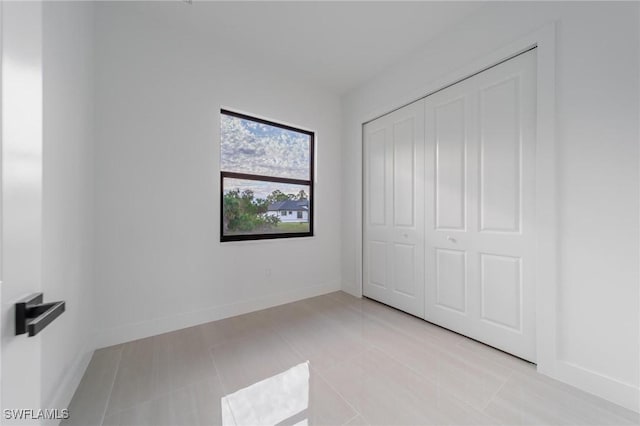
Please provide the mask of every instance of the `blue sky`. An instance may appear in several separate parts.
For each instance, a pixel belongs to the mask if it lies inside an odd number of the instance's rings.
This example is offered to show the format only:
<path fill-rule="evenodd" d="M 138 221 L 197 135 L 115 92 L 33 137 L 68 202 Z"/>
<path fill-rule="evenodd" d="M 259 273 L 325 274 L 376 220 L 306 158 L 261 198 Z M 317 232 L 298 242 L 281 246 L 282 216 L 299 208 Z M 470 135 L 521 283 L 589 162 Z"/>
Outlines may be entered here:
<path fill-rule="evenodd" d="M 309 151 L 310 141 L 308 135 L 231 116 L 221 114 L 221 170 L 226 171 L 309 180 Z M 257 197 L 263 198 L 277 188 L 286 193 L 296 193 L 302 188 L 308 193 L 308 187 L 246 180 L 228 179 L 225 183 L 225 191 L 237 188 L 253 190 Z"/>

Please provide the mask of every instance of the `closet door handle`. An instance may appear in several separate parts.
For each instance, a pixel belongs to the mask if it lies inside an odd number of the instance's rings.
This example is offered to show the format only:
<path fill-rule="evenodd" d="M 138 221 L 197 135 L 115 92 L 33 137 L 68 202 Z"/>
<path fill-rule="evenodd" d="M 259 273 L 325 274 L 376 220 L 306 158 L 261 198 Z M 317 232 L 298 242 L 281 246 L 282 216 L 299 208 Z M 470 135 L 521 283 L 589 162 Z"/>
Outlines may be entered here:
<path fill-rule="evenodd" d="M 457 241 L 456 239 L 451 236 L 448 236 L 446 237 L 449 242 L 456 243 Z"/>

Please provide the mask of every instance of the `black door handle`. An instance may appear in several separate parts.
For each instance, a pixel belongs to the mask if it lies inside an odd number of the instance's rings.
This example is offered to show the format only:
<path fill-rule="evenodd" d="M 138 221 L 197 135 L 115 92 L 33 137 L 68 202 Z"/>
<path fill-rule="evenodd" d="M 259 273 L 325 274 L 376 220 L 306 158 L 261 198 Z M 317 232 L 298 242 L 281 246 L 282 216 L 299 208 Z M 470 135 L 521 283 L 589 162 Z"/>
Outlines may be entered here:
<path fill-rule="evenodd" d="M 43 293 L 36 293 L 20 301 L 15 304 L 16 314 L 15 318 L 16 324 L 16 335 L 24 334 L 28 332 L 29 337 L 34 336 L 41 331 L 66 310 L 64 301 L 46 303 L 42 303 L 43 299 Z"/>

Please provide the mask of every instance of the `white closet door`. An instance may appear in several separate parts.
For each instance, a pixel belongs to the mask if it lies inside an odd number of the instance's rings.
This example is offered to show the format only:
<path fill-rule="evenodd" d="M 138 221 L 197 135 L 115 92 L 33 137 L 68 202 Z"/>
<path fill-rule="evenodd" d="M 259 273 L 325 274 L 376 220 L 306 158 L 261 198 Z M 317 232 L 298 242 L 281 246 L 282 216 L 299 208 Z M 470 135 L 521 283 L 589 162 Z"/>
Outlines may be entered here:
<path fill-rule="evenodd" d="M 365 219 L 363 253 L 364 257 L 363 280 L 364 295 L 395 307 L 417 316 L 424 317 L 424 101 L 419 101 L 364 125 L 364 201 Z"/>
<path fill-rule="evenodd" d="M 536 358 L 535 347 L 534 207 L 535 199 L 535 84 L 536 56 L 534 50 L 514 58 L 425 99 L 425 168 L 426 238 L 425 242 L 426 280 L 425 319 L 534 362 Z"/>

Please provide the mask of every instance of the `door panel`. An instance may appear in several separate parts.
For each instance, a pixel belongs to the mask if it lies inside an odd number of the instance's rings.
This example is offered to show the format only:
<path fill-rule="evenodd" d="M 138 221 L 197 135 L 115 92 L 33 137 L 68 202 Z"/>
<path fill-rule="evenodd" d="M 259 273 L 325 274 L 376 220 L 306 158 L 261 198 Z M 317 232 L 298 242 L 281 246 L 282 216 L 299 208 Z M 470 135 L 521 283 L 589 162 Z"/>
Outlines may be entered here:
<path fill-rule="evenodd" d="M 479 114 L 480 138 L 480 231 L 520 232 L 521 181 L 520 171 L 521 149 L 519 106 L 520 101 L 519 78 L 516 76 L 481 90 Z"/>
<path fill-rule="evenodd" d="M 418 284 L 415 279 L 415 246 L 412 244 L 402 244 L 396 243 L 394 246 L 394 291 L 408 297 L 415 297 L 416 289 Z"/>
<path fill-rule="evenodd" d="M 470 185 L 475 183 L 470 177 L 476 145 L 472 141 L 478 136 L 472 132 L 477 115 L 473 107 L 474 98 L 465 91 L 464 82 L 425 98 L 425 298 L 425 319 L 463 334 L 470 335 L 470 325 L 474 316 L 472 295 L 474 277 L 469 274 L 475 261 L 468 248 L 471 242 L 469 230 L 475 226 L 476 218 L 469 212 L 475 193 Z"/>
<path fill-rule="evenodd" d="M 522 281 L 520 264 L 521 259 L 517 257 L 502 256 L 480 253 L 480 275 L 481 297 L 481 319 L 506 327 L 518 332 L 521 332 L 521 293 Z"/>
<path fill-rule="evenodd" d="M 424 102 L 420 101 L 364 125 L 364 205 L 368 207 L 365 213 L 364 242 L 363 292 L 367 296 L 420 317 L 424 316 L 424 204 L 423 200 L 424 186 Z"/>
<path fill-rule="evenodd" d="M 436 252 L 436 304 L 440 307 L 451 309 L 464 314 L 467 309 L 466 270 L 466 252 L 458 250 L 438 249 L 437 247 Z"/>
<path fill-rule="evenodd" d="M 385 188 L 386 175 L 385 129 L 381 129 L 371 135 L 368 160 L 369 170 L 369 187 L 374 188 L 378 188 L 378 190 L 371 193 L 369 200 L 368 211 L 370 215 L 370 223 L 373 225 L 385 225 L 386 221 L 386 216 L 385 212 L 386 208 L 386 186 Z"/>
<path fill-rule="evenodd" d="M 416 124 L 415 117 L 408 117 L 408 118 L 394 124 L 393 129 L 394 164 L 393 171 L 393 175 L 394 224 L 397 226 L 408 226 L 410 227 L 414 225 L 414 202 L 415 194 L 414 190 L 415 176 L 414 169 L 416 144 L 414 131 Z"/>
<path fill-rule="evenodd" d="M 460 98 L 435 108 L 435 121 L 434 125 L 436 149 L 435 205 L 436 215 L 436 228 L 442 230 L 450 229 L 455 230 L 464 230 L 466 226 L 466 208 L 465 159 L 466 161 L 464 98 Z"/>
<path fill-rule="evenodd" d="M 363 248 L 363 280 L 370 296 L 377 299 L 385 298 L 389 291 L 389 285 L 392 263 L 389 259 L 388 252 L 388 246 L 391 235 L 391 211 L 390 200 L 392 196 L 392 188 L 389 176 L 391 168 L 392 153 L 389 143 L 390 130 L 386 128 L 384 123 L 375 123 L 368 124 L 364 149 L 365 165 L 364 169 L 365 207 L 365 222 L 364 227 L 367 237 L 364 241 Z M 368 188 L 373 188 L 369 192 Z"/>
<path fill-rule="evenodd" d="M 425 293 L 425 319 L 529 360 L 535 362 L 535 278 L 529 265 L 534 264 L 535 148 L 535 49 L 512 59 L 435 94 L 425 99 L 425 260 L 426 270 Z"/>
<path fill-rule="evenodd" d="M 386 287 L 386 242 L 382 241 L 371 241 L 369 244 L 369 263 L 370 283 L 377 286 Z"/>

